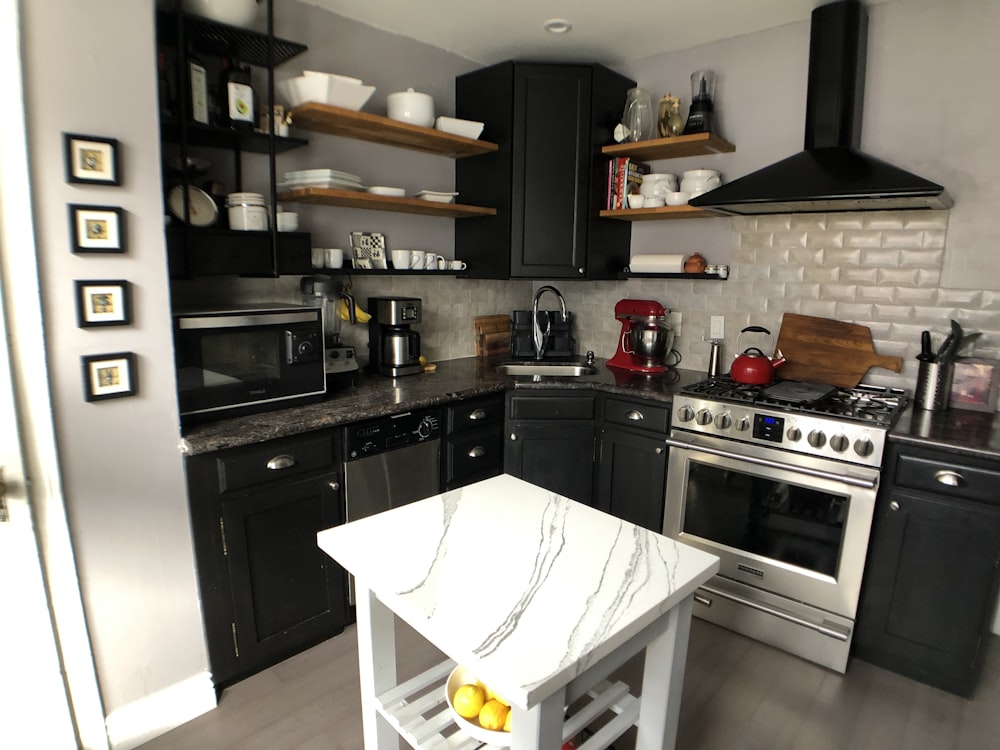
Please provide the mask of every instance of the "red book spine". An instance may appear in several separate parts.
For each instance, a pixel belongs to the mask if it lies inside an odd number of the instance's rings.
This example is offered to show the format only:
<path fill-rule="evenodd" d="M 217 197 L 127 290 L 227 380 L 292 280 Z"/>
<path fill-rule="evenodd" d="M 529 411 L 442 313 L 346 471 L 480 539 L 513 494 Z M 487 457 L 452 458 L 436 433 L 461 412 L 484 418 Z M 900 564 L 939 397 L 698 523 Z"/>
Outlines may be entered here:
<path fill-rule="evenodd" d="M 623 157 L 618 160 L 616 176 L 616 188 L 615 209 L 622 209 L 626 203 L 625 195 L 629 161 L 628 157 Z"/>

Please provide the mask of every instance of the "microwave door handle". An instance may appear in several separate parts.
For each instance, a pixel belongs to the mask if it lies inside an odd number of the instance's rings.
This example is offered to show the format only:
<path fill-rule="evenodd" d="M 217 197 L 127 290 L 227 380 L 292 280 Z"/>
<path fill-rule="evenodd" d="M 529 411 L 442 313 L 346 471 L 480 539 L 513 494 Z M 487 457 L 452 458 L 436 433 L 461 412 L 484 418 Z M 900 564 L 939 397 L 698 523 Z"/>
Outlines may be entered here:
<path fill-rule="evenodd" d="M 718 448 L 696 445 L 689 442 L 670 437 L 663 439 L 666 445 L 675 448 L 699 451 L 721 457 L 771 468 L 785 470 L 832 481 L 873 491 L 877 486 L 874 480 L 861 478 L 805 467 L 796 466 L 763 458 L 748 456 Z"/>

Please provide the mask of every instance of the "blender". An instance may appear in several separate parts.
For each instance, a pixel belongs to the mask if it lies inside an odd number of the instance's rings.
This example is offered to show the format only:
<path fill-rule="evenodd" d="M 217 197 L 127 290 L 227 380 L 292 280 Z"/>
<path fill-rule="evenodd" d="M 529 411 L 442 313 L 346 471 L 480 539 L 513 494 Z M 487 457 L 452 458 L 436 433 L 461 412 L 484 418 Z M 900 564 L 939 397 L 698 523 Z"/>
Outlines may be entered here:
<path fill-rule="evenodd" d="M 713 103 L 716 83 L 716 74 L 710 70 L 699 70 L 691 74 L 692 99 L 687 120 L 683 131 L 683 135 L 715 132 L 714 111 Z"/>
<path fill-rule="evenodd" d="M 341 319 L 339 307 L 342 301 L 346 302 L 350 323 L 356 323 L 354 299 L 345 289 L 342 281 L 321 275 L 303 277 L 300 282 L 300 289 L 307 299 L 314 302 L 319 299 L 322 310 L 327 393 L 332 393 L 345 387 L 357 384 L 359 368 L 354 347 L 341 343 Z"/>
<path fill-rule="evenodd" d="M 651 300 L 622 299 L 615 305 L 615 316 L 622 324 L 616 353 L 607 363 L 607 367 L 649 374 L 664 373 L 668 368 L 664 360 L 672 348 L 674 333 L 667 320 L 667 311 L 660 303 Z"/>

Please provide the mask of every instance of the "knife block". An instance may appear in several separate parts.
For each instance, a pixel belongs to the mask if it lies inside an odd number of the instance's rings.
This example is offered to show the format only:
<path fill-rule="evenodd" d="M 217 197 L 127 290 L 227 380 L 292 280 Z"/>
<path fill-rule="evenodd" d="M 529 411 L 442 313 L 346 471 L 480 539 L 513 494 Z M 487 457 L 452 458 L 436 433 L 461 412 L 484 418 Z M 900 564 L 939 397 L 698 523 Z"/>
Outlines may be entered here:
<path fill-rule="evenodd" d="M 914 404 L 915 408 L 931 411 L 944 410 L 948 408 L 954 372 L 954 363 L 941 364 L 932 362 L 921 361 L 919 365 L 918 378 L 914 398 Z"/>

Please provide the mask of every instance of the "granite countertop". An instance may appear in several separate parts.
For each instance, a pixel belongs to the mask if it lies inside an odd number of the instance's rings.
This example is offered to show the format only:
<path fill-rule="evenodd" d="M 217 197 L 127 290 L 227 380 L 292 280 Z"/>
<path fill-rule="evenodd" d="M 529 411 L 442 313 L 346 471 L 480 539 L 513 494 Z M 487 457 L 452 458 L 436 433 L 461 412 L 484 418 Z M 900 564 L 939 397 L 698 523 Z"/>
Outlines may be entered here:
<path fill-rule="evenodd" d="M 935 449 L 957 454 L 982 458 L 989 460 L 1000 460 L 1000 421 L 996 414 L 950 408 L 946 410 L 930 411 L 915 408 L 911 405 L 900 418 L 897 424 L 889 433 L 889 440 L 914 446 Z"/>
<path fill-rule="evenodd" d="M 718 558 L 513 477 L 502 475 L 318 533 L 318 545 L 420 634 L 516 706 L 526 710 L 541 702 L 598 660 L 625 643 L 678 604 L 718 570 Z"/>
<path fill-rule="evenodd" d="M 607 368 L 603 359 L 596 360 L 598 375 L 573 377 L 546 377 L 536 382 L 531 377 L 501 375 L 495 372 L 495 365 L 509 357 L 488 358 L 468 357 L 438 362 L 436 372 L 396 378 L 361 374 L 358 386 L 335 393 L 321 402 L 222 420 L 185 429 L 181 441 L 181 451 L 188 456 L 222 449 L 247 445 L 315 430 L 349 424 L 368 419 L 514 389 L 591 389 L 668 403 L 681 388 L 705 378 L 703 371 L 674 369 L 659 375 L 633 374 Z"/>

